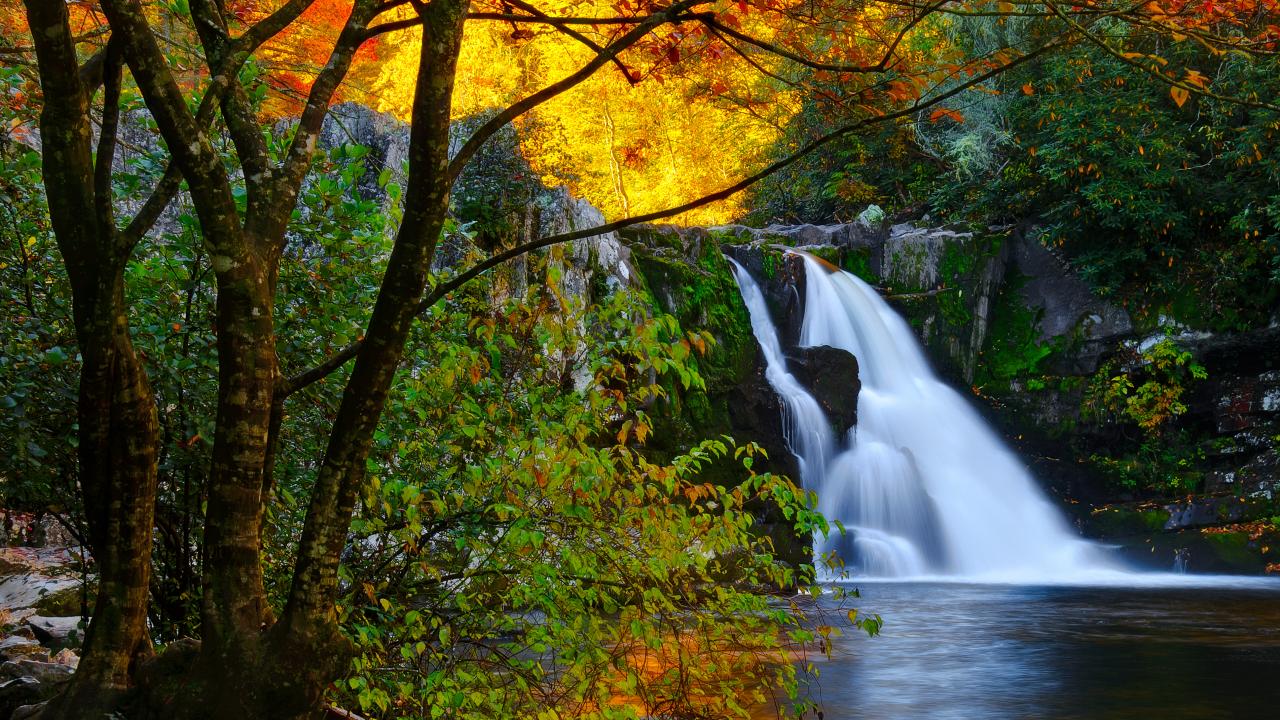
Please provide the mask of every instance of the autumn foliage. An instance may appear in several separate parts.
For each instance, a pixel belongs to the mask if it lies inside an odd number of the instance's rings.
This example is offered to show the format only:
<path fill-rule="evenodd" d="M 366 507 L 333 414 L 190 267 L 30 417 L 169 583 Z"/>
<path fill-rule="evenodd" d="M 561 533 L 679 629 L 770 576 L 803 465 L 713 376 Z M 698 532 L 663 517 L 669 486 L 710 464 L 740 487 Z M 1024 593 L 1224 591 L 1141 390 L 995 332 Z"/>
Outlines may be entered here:
<path fill-rule="evenodd" d="M 57 720 L 138 708 L 153 717 L 313 718 L 339 678 L 361 707 L 413 717 L 491 717 L 493 706 L 533 715 L 552 702 L 583 715 L 616 716 L 750 713 L 741 698 L 767 703 L 772 688 L 795 691 L 795 667 L 767 662 L 796 646 L 826 648 L 832 625 L 812 627 L 799 603 L 775 603 L 765 588 L 805 581 L 813 572 L 784 566 L 754 527 L 754 507 L 771 504 L 802 534 L 828 529 L 809 496 L 785 479 L 751 472 L 753 448 L 710 438 L 657 462 L 645 454 L 655 400 L 701 383 L 693 366 L 707 338 L 616 293 L 607 308 L 579 306 L 562 288 L 560 257 L 533 254 L 545 281 L 524 296 L 500 303 L 470 284 L 506 262 L 643 221 L 721 222 L 743 214 L 742 190 L 824 152 L 849 154 L 855 141 L 882 132 L 894 154 L 979 123 L 982 97 L 1036 102 L 1094 71 L 1070 51 L 1089 47 L 1184 113 L 1203 100 L 1220 112 L 1276 112 L 1265 82 L 1229 82 L 1177 51 L 1192 44 L 1215 59 L 1276 53 L 1275 0 L 1187 3 L 870 0 L 545 0 L 200 0 L 0 1 L 2 134 L 11 203 L 27 297 L 11 295 L 27 329 L 43 309 L 55 330 L 33 328 L 16 342 L 33 389 L 78 370 L 80 385 L 47 415 L 63 446 L 60 481 L 75 485 L 100 583 L 80 669 L 45 714 Z M 441 266 L 442 243 L 469 237 L 458 217 L 454 184 L 483 146 L 513 126 L 525 167 L 600 207 L 605 224 L 500 238 Z M 320 150 L 330 106 L 353 99 L 410 123 L 404 166 L 375 173 L 383 205 L 367 198 L 366 149 L 347 144 Z M 1069 129 L 1049 101 L 1024 134 L 1062 127 L 1072 134 L 1022 158 L 1030 186 L 1081 190 L 1100 173 L 1086 120 Z M 1056 87 L 1030 75 L 1007 87 L 998 80 L 1061 56 Z M 736 461 L 742 477 L 716 486 L 699 475 L 714 460 Z M 990 157 L 944 156 L 960 177 L 981 177 Z M 846 174 L 830 182 L 843 200 L 869 187 Z M 193 632 L 200 643 L 172 642 L 157 659 L 152 642 Z M 813 136 L 790 134 L 796 120 L 821 117 Z M 1171 414 L 1178 396 L 1156 393 L 1153 408 Z M 882 162 L 863 151 L 859 170 Z"/>

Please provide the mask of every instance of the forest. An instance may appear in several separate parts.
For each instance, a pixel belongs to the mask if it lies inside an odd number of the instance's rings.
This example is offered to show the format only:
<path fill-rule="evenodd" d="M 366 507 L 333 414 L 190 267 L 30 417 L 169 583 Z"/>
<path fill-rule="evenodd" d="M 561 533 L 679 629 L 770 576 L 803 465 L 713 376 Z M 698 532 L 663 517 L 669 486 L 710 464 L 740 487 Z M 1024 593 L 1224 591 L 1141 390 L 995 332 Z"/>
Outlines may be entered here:
<path fill-rule="evenodd" d="M 1267 715 L 1280 652 L 1280 12 L 1276 0 L 166 0 L 0 0 L 0 720 L 104 718 L 901 718 L 1258 717 Z"/>

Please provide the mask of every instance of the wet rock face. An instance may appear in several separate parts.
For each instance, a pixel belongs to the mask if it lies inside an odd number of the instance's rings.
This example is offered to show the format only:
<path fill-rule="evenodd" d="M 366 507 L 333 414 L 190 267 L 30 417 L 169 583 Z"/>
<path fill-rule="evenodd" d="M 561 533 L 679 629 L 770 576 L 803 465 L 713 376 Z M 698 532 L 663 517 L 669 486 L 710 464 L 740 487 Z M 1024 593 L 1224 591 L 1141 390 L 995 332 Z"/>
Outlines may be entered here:
<path fill-rule="evenodd" d="M 1012 247 L 1012 260 L 1018 271 L 1027 279 L 1020 291 L 1028 306 L 1041 310 L 1039 325 L 1041 339 L 1045 340 L 1066 335 L 1079 328 L 1086 340 L 1126 337 L 1134 330 L 1131 320 L 1123 310 L 1098 298 L 1083 279 L 1076 275 L 1062 258 L 1027 234 L 1016 235 Z"/>
<path fill-rule="evenodd" d="M 728 398 L 729 417 L 731 433 L 734 437 L 752 441 L 761 446 L 768 455 L 772 471 L 799 479 L 799 467 L 786 441 L 782 424 L 783 410 L 782 402 L 765 377 L 763 357 L 761 353 L 751 372 Z"/>
<path fill-rule="evenodd" d="M 80 549 L 59 545 L 35 547 L 0 547 L 0 626 L 10 630 L 0 633 L 0 719 L 27 717 L 58 690 L 78 666 L 79 658 L 71 648 L 79 648 L 83 633 L 80 612 L 83 577 L 80 569 Z M 45 542 L 64 540 L 55 533 L 44 533 Z"/>
<path fill-rule="evenodd" d="M 1217 437 L 1211 462 L 1216 466 L 1206 475 L 1205 492 L 1227 493 L 1280 502 L 1280 447 L 1275 440 L 1280 434 L 1280 326 L 1234 336 L 1208 339 L 1193 349 L 1207 369 L 1209 378 L 1197 387 L 1189 403 L 1191 419 Z"/>
<path fill-rule="evenodd" d="M 854 355 L 845 350 L 826 346 L 796 348 L 788 352 L 788 365 L 792 375 L 809 391 L 823 409 L 837 436 L 844 436 L 857 423 L 857 400 L 861 386 L 858 373 L 858 361 Z"/>
<path fill-rule="evenodd" d="M 804 265 L 801 258 L 765 244 L 731 245 L 723 246 L 725 253 L 740 264 L 760 286 L 780 341 L 784 347 L 798 344 L 803 321 L 806 292 Z"/>

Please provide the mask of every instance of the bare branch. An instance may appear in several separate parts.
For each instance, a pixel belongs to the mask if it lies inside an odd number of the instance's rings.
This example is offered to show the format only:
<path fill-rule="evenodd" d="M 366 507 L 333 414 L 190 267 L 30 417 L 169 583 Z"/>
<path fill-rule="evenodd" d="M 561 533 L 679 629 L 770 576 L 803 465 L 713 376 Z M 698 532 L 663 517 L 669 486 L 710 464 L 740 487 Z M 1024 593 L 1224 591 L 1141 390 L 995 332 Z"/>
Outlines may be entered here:
<path fill-rule="evenodd" d="M 268 16 L 251 27 L 233 42 L 229 54 L 233 56 L 243 53 L 246 57 L 263 44 L 286 28 L 313 4 L 316 0 L 290 0 Z"/>
<path fill-rule="evenodd" d="M 633 45 L 658 26 L 667 22 L 674 22 L 688 10 L 696 5 L 703 4 L 708 0 L 681 0 L 663 12 L 651 16 L 605 47 L 594 59 L 572 74 L 515 103 L 493 117 L 473 133 L 450 162 L 448 170 L 450 181 L 456 179 L 465 165 L 486 141 L 507 124 L 524 113 L 572 88 L 589 78 L 601 67 L 612 60 L 625 49 Z"/>
<path fill-rule="evenodd" d="M 815 70 L 842 73 L 855 73 L 860 74 L 884 72 L 889 66 L 901 42 L 914 27 L 949 0 L 941 0 L 933 5 L 927 5 L 897 32 L 879 61 L 872 65 L 853 65 L 817 62 L 794 52 L 739 31 L 717 20 L 712 16 L 699 17 L 699 20 L 710 29 L 754 46 L 765 51 Z"/>
<path fill-rule="evenodd" d="M 605 53 L 604 48 L 589 38 L 565 24 L 555 25 L 557 31 L 577 41 L 598 54 Z M 506 0 L 507 4 L 517 8 L 523 10 L 538 19 L 550 19 L 550 16 L 523 0 Z M 626 67 L 615 55 L 612 62 L 620 71 L 629 84 L 635 85 L 636 81 Z M 513 25 L 516 20 L 512 20 Z"/>

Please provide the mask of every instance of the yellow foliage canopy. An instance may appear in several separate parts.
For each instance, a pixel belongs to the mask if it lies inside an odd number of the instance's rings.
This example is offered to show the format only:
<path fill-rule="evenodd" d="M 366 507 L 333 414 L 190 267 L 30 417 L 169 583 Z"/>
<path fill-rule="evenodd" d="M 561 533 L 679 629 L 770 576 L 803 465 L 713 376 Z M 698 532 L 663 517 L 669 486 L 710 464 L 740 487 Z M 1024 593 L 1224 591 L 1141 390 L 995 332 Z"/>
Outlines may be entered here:
<path fill-rule="evenodd" d="M 637 215 L 689 201 L 732 183 L 758 164 L 760 153 L 778 138 L 781 126 L 799 107 L 795 94 L 768 79 L 737 56 L 709 57 L 705 43 L 687 42 L 694 54 L 673 68 L 669 57 L 654 59 L 639 51 L 622 59 L 627 72 L 640 79 L 633 84 L 619 65 L 608 65 L 589 80 L 517 121 L 526 157 L 549 185 L 563 185 L 600 208 L 610 220 Z M 468 23 L 453 105 L 454 117 L 462 118 L 495 111 L 577 70 L 593 58 L 593 51 L 548 27 L 514 33 L 509 24 L 474 21 Z M 408 118 L 421 36 L 415 31 L 400 33 L 380 50 L 380 62 L 360 81 L 375 109 Z M 732 199 L 681 215 L 675 221 L 686 224 L 715 224 L 733 219 L 742 208 Z M 592 2 L 559 9 L 543 7 L 549 13 L 607 17 L 615 13 L 607 2 Z M 682 26 L 659 33 L 666 42 L 681 42 Z M 603 46 L 609 38 L 605 33 L 583 30 Z"/>

